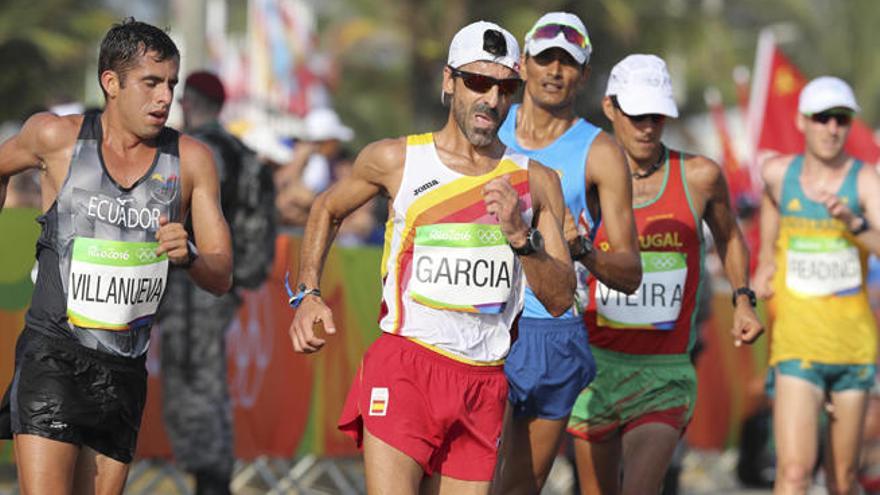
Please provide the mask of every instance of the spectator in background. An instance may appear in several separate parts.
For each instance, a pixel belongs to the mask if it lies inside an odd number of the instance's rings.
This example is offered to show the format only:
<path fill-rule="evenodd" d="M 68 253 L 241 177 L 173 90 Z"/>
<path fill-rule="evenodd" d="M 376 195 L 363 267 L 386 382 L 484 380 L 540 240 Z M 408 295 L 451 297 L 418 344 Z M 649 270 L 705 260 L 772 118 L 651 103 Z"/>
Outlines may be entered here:
<path fill-rule="evenodd" d="M 326 189 L 330 185 L 333 162 L 338 159 L 341 152 L 341 143 L 349 141 L 354 137 L 352 129 L 344 125 L 334 111 L 328 108 L 320 108 L 312 111 L 305 117 L 305 138 L 297 143 L 294 147 L 292 159 L 284 166 L 278 169 L 275 174 L 275 184 L 278 191 L 276 205 L 282 222 L 287 225 L 300 227 L 304 226 L 312 203 L 316 195 Z"/>
<path fill-rule="evenodd" d="M 227 381 L 225 332 L 236 313 L 240 300 L 231 292 L 219 297 L 201 289 L 191 282 L 184 270 L 172 270 L 169 275 L 166 298 L 159 310 L 157 322 L 161 331 L 161 351 L 163 398 L 163 416 L 176 461 L 184 470 L 196 476 L 196 494 L 228 494 L 234 462 L 233 445 L 232 413 Z M 225 98 L 224 88 L 217 76 L 208 72 L 194 72 L 187 77 L 181 102 L 184 118 L 184 131 L 206 143 L 213 152 L 220 184 L 222 212 L 229 221 L 232 217 L 231 163 L 239 158 L 237 140 L 223 129 L 218 120 Z"/>

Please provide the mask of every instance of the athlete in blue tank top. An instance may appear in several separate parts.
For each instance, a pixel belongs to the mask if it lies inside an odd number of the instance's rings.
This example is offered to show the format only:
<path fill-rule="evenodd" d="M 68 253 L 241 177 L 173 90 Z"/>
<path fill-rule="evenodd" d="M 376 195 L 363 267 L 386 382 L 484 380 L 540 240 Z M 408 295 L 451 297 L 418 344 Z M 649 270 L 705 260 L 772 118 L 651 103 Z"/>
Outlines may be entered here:
<path fill-rule="evenodd" d="M 586 28 L 578 17 L 570 13 L 554 12 L 542 16 L 525 37 L 525 56 L 521 73 L 526 83 L 522 105 L 514 106 L 499 131 L 499 136 L 506 145 L 558 171 L 568 212 L 566 220 L 566 237 L 573 257 L 580 269 L 579 286 L 584 282 L 588 270 L 608 285 L 628 293 L 635 291 L 642 278 L 633 213 L 631 182 L 624 156 L 611 137 L 592 124 L 576 116 L 574 110 L 576 92 L 585 85 L 589 74 L 589 56 L 592 49 Z M 495 493 L 538 493 L 547 477 L 572 408 L 578 395 L 595 376 L 595 368 L 579 307 L 580 302 L 560 317 L 554 319 L 527 287 L 525 307 L 518 326 L 519 334 L 505 362 L 505 373 L 508 379 L 510 410 L 502 439 L 501 454 L 493 488 Z M 601 218 L 608 230 L 611 247 L 608 251 L 592 250 L 592 236 Z"/>

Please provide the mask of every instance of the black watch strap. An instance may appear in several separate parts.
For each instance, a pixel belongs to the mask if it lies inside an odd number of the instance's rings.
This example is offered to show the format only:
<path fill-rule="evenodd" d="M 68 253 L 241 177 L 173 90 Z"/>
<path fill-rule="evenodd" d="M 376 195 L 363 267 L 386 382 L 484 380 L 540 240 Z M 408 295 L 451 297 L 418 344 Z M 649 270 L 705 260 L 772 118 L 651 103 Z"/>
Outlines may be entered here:
<path fill-rule="evenodd" d="M 199 255 L 198 251 L 195 245 L 191 240 L 187 240 L 187 260 L 183 263 L 176 266 L 185 269 L 191 268 L 195 261 L 198 259 Z"/>
<path fill-rule="evenodd" d="M 869 223 L 867 219 L 863 214 L 858 217 L 861 221 L 860 226 L 856 228 L 851 230 L 850 233 L 855 236 L 859 235 L 870 229 Z"/>
<path fill-rule="evenodd" d="M 591 240 L 587 237 L 583 235 L 578 235 L 569 246 L 570 255 L 573 261 L 577 261 L 579 260 L 593 251 L 593 245 Z"/>
<path fill-rule="evenodd" d="M 527 256 L 535 253 L 538 251 L 543 249 L 543 238 L 539 230 L 530 227 L 524 245 L 519 247 L 510 246 L 514 253 L 519 256 Z"/>
<path fill-rule="evenodd" d="M 757 301 L 756 296 L 753 290 L 748 287 L 743 286 L 738 288 L 733 291 L 732 299 L 732 303 L 735 308 L 736 302 L 739 295 L 745 295 L 747 296 L 752 307 L 754 307 L 757 305 Z"/>

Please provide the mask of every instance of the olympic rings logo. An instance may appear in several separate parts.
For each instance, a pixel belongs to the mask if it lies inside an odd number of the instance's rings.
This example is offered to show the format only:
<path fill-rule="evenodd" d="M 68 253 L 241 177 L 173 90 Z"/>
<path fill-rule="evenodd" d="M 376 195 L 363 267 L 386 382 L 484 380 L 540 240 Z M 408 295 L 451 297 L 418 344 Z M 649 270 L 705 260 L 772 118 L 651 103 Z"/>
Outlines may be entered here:
<path fill-rule="evenodd" d="M 498 230 L 478 230 L 477 235 L 480 241 L 485 244 L 493 244 L 498 242 L 502 240 L 503 234 Z"/>
<path fill-rule="evenodd" d="M 666 255 L 664 256 L 660 256 L 652 257 L 651 262 L 652 267 L 657 270 L 662 271 L 668 271 L 672 269 L 677 265 L 677 261 L 675 256 L 671 255 Z"/>
<path fill-rule="evenodd" d="M 150 248 L 138 248 L 136 255 L 139 261 L 144 262 L 154 261 L 157 257 L 154 250 Z"/>

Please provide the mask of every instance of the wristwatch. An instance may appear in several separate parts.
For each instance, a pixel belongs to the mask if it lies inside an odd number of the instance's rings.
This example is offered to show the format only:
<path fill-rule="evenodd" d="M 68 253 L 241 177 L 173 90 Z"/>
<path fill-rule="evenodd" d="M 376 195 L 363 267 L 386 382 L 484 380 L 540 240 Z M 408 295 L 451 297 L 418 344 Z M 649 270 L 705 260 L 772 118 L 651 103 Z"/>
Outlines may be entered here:
<path fill-rule="evenodd" d="M 735 308 L 738 296 L 743 294 L 747 296 L 752 307 L 756 306 L 757 302 L 755 293 L 749 288 L 744 286 L 740 287 L 733 291 L 732 298 L 732 303 Z"/>
<path fill-rule="evenodd" d="M 520 256 L 527 256 L 544 249 L 544 242 L 543 237 L 539 230 L 531 227 L 527 235 L 525 244 L 520 247 L 515 247 L 511 244 L 509 244 L 514 253 Z"/>
<path fill-rule="evenodd" d="M 870 226 L 868 220 L 864 215 L 857 216 L 861 221 L 859 227 L 850 230 L 850 233 L 855 236 L 857 236 L 868 230 L 869 230 Z"/>
<path fill-rule="evenodd" d="M 593 245 L 591 241 L 588 237 L 579 234 L 569 245 L 569 249 L 572 260 L 576 261 L 589 254 L 593 251 Z"/>
<path fill-rule="evenodd" d="M 178 265 L 177 266 L 184 269 L 188 269 L 192 267 L 192 266 L 199 256 L 198 250 L 195 244 L 191 240 L 187 240 L 187 259 L 185 262 Z"/>

